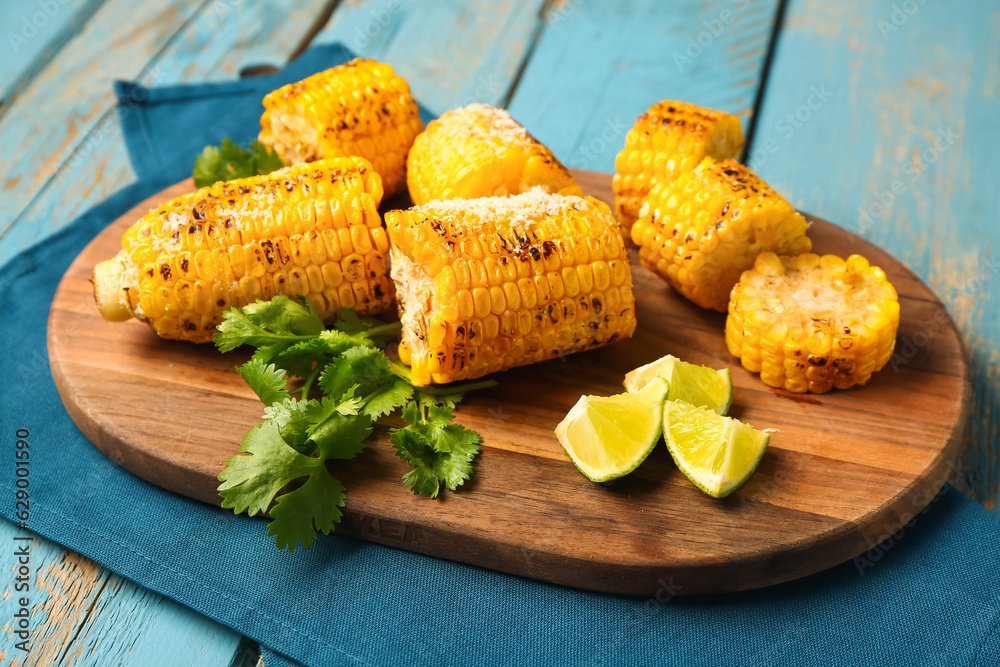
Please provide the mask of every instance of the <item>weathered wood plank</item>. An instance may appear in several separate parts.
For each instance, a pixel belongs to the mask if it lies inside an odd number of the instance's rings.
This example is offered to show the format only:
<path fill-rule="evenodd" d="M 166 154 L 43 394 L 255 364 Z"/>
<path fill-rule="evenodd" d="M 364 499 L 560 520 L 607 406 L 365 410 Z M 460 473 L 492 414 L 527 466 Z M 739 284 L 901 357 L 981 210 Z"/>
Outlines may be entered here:
<path fill-rule="evenodd" d="M 509 90 L 521 61 L 530 44 L 531 27 L 538 22 L 539 0 L 524 5 L 510 1 L 490 3 L 477 10 L 436 4 L 419 12 L 401 0 L 341 5 L 329 24 L 315 37 L 318 42 L 341 41 L 365 55 L 397 63 L 424 103 L 442 110 L 474 101 L 499 103 Z M 303 3 L 281 2 L 255 3 L 252 9 L 233 0 L 215 0 L 192 21 L 159 56 L 148 63 L 144 83 L 160 85 L 195 80 L 225 80 L 246 65 L 283 64 L 289 54 L 307 34 L 324 3 L 319 0 Z M 73 215 L 134 180 L 116 113 L 107 110 L 94 128 L 74 145 L 75 157 L 60 167 L 30 207 L 19 214 L 0 245 L 0 262 L 67 223 Z M 449 64 L 439 55 L 443 30 L 459 35 Z M 359 41 L 357 35 L 374 35 L 369 42 Z M 390 38 L 398 34 L 401 44 Z M 204 40 L 213 35 L 210 46 Z"/>
<path fill-rule="evenodd" d="M 78 664 L 119 664 L 128 652 L 128 664 L 151 664 L 164 655 L 177 655 L 164 640 L 200 649 L 205 665 L 254 664 L 253 652 L 233 633 L 192 612 L 116 578 L 90 563 L 89 581 L 107 586 L 108 598 L 98 604 L 55 592 L 53 602 L 69 611 L 51 630 L 68 638 L 79 635 L 74 646 L 84 647 Z M 247 5 L 235 0 L 216 0 L 205 6 L 163 50 L 141 63 L 134 71 L 147 73 L 142 81 L 148 85 L 233 79 L 243 67 L 258 65 L 282 65 L 308 32 L 325 5 L 325 0 L 294 3 L 288 0 Z M 111 97 L 110 79 L 130 75 L 120 71 L 102 80 L 104 111 L 97 114 L 90 131 L 80 133 L 69 154 L 78 153 L 71 164 L 63 164 L 20 220 L 14 231 L 0 243 L 0 263 L 22 247 L 67 223 L 73 216 L 134 179 Z"/>
<path fill-rule="evenodd" d="M 157 71 L 156 86 L 192 82 L 215 82 L 237 79 L 244 68 L 259 66 L 282 67 L 309 32 L 317 16 L 321 15 L 329 0 L 257 0 L 251 3 L 243 0 L 212 0 L 202 12 L 184 27 L 166 49 L 149 64 Z"/>
<path fill-rule="evenodd" d="M 936 290 L 958 323 L 973 363 L 974 401 L 961 486 L 994 511 L 1000 497 L 1000 337 L 1000 290 L 997 286 L 1000 206 L 994 178 L 1000 170 L 1000 123 L 1000 10 L 991 0 L 964 2 L 960 13 L 951 4 L 913 0 L 897 3 L 821 3 L 791 0 L 785 27 L 777 44 L 749 164 L 800 207 L 834 221 L 880 245 L 904 261 Z M 894 364 L 905 364 L 927 340 L 923 336 L 900 339 Z M 928 332 L 941 324 L 926 322 Z"/>
<path fill-rule="evenodd" d="M 195 81 L 222 81 L 237 78 L 240 70 L 248 66 L 283 65 L 324 9 L 327 0 L 294 1 L 290 0 L 271 0 L 249 4 L 234 0 L 212 0 L 177 33 L 163 50 L 149 57 L 137 71 L 142 72 L 140 81 L 147 85 L 165 85 Z M 96 119 L 89 130 L 76 136 L 67 153 L 68 158 L 59 164 L 26 209 L 20 211 L 5 230 L 0 221 L 0 262 L 69 222 L 75 214 L 102 200 L 115 191 L 136 180 L 129 161 L 112 95 L 110 78 L 127 78 L 129 74 L 117 74 L 102 82 L 103 94 L 95 108 Z M 0 126 L 0 137 L 5 130 L 5 123 Z M 0 215 L 5 204 L 0 201 Z"/>
<path fill-rule="evenodd" d="M 146 66 L 188 20 L 194 15 L 206 0 L 173 0 L 155 3 L 136 3 L 129 0 L 108 0 L 64 47 L 23 93 L 16 98 L 0 124 L 0 145 L 5 146 L 0 161 L 0 190 L 4 195 L 0 202 L 0 239 L 9 234 L 15 218 L 41 190 L 87 134 L 101 123 L 113 103 L 112 82 L 115 78 L 139 78 L 152 75 Z M 99 170 L 88 173 L 91 180 L 101 180 L 103 175 Z"/>
<path fill-rule="evenodd" d="M 614 160 L 634 119 L 654 102 L 664 99 L 681 99 L 747 117 L 751 114 L 778 2 L 768 0 L 684 0 L 673 2 L 654 0 L 562 0 L 546 12 L 545 27 L 509 104 L 512 115 L 570 166 L 608 172 L 614 170 Z"/>
<path fill-rule="evenodd" d="M 104 0 L 81 0 L 71 3 L 55 0 L 40 0 L 35 3 L 0 3 L 0 25 L 3 29 L 3 37 L 9 48 L 4 51 L 4 66 L 0 71 L 0 114 L 8 107 L 16 94 L 28 85 L 31 78 L 39 73 L 58 52 L 68 39 L 72 37 L 95 12 Z"/>
<path fill-rule="evenodd" d="M 231 664 L 235 656 L 242 660 L 241 639 L 238 634 L 172 601 L 150 592 L 112 574 L 87 558 L 31 534 L 29 568 L 30 592 L 15 591 L 16 576 L 5 577 L 3 593 L 0 597 L 0 637 L 0 664 L 15 667 L 41 666 L 54 667 L 65 665 L 86 666 L 162 664 L 164 656 L 170 656 L 170 663 L 199 667 L 218 667 Z M 30 600 L 30 653 L 17 650 L 12 624 L 22 596 Z M 0 542 L 6 545 L 21 545 L 13 539 L 30 535 L 0 518 Z"/>
<path fill-rule="evenodd" d="M 410 0 L 364 0 L 341 4 L 326 27 L 316 36 L 315 43 L 339 41 L 361 55 L 390 63 L 410 84 L 416 98 L 435 114 L 475 102 L 497 105 L 504 100 L 530 47 L 541 21 L 539 13 L 544 4 L 543 0 L 489 0 L 482 2 L 414 2 Z"/>

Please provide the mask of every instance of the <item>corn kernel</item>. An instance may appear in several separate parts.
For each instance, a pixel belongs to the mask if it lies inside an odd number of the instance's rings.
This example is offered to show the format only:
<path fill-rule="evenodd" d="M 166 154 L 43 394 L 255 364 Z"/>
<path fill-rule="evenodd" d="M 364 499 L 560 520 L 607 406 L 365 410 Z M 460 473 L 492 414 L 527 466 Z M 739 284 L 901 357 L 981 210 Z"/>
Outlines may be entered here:
<path fill-rule="evenodd" d="M 794 257 L 780 257 L 772 253 L 764 253 L 757 258 L 754 268 L 745 272 L 733 290 L 726 327 L 726 345 L 748 370 L 759 373 L 766 384 L 793 392 L 820 393 L 864 384 L 888 362 L 894 345 L 898 326 L 898 301 L 883 273 L 871 271 L 867 261 L 857 255 L 845 261 L 838 257 L 805 254 Z M 897 313 L 895 318 L 884 316 L 885 311 Z"/>
<path fill-rule="evenodd" d="M 635 328 L 634 301 L 624 244 L 613 242 L 618 226 L 606 206 L 594 200 L 569 196 L 557 197 L 536 192 L 505 198 L 484 198 L 469 204 L 435 202 L 386 215 L 388 234 L 394 242 L 393 271 L 397 282 L 424 281 L 399 291 L 404 343 L 409 347 L 411 368 L 430 368 L 431 360 L 443 356 L 448 362 L 436 361 L 430 376 L 434 382 L 452 382 L 598 345 L 630 335 Z M 421 336 L 417 323 L 437 317 L 447 324 L 452 336 Z M 597 279 L 608 285 L 621 307 L 620 313 L 608 312 L 608 294 L 594 289 Z M 444 262 L 435 279 L 428 268 L 437 261 Z M 424 346 L 412 345 L 411 340 L 427 340 Z M 611 287 L 612 275 L 619 280 L 619 287 Z M 577 266 L 577 258 L 585 256 L 587 261 Z M 604 255 L 605 248 L 618 251 Z M 426 370 L 412 376 L 427 376 Z M 416 308 L 417 317 L 408 316 Z"/>
<path fill-rule="evenodd" d="M 644 266 L 662 277 L 684 296 L 701 306 L 726 312 L 731 289 L 743 271 L 749 269 L 760 252 L 793 253 L 808 251 L 812 246 L 806 234 L 808 226 L 806 220 L 746 167 L 732 160 L 717 161 L 711 157 L 706 157 L 697 167 L 684 173 L 672 181 L 664 180 L 654 186 L 649 195 L 647 210 L 640 215 L 631 228 L 631 237 L 640 247 L 640 259 Z"/>
<path fill-rule="evenodd" d="M 550 193 L 578 196 L 582 192 L 567 169 L 560 164 L 549 150 L 534 139 L 504 111 L 480 104 L 473 104 L 463 108 L 446 112 L 428 125 L 426 130 L 416 138 L 407 158 L 407 184 L 413 203 L 420 205 L 435 200 L 484 198 L 499 195 L 517 195 L 537 186 Z"/>
<path fill-rule="evenodd" d="M 370 60 L 357 59 L 277 89 L 264 98 L 265 111 L 261 119 L 260 141 L 274 149 L 287 165 L 325 158 L 358 155 L 370 161 L 376 169 L 352 180 L 381 200 L 383 181 L 386 195 L 398 192 L 405 186 L 405 158 L 414 137 L 423 128 L 407 84 L 389 66 Z M 274 119 L 289 117 L 294 121 L 275 124 Z M 376 170 L 383 177 L 375 182 Z"/>

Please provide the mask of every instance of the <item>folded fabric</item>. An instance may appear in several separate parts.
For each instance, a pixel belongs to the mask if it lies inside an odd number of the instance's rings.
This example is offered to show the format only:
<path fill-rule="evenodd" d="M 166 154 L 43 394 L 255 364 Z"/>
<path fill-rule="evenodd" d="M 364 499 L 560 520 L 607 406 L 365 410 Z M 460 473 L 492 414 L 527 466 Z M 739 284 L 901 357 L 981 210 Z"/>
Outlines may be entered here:
<path fill-rule="evenodd" d="M 115 82 L 119 116 L 132 165 L 139 180 L 160 180 L 171 177 L 175 182 L 189 176 L 194 158 L 207 145 L 217 145 L 225 136 L 244 146 L 256 139 L 260 129 L 260 117 L 263 112 L 262 98 L 268 93 L 280 87 L 354 58 L 355 54 L 338 44 L 315 46 L 276 73 L 266 76 L 253 77 L 225 83 L 168 86 L 148 88 L 136 83 L 119 81 Z M 421 105 L 420 114 L 425 123 L 432 119 L 432 114 Z"/>
<path fill-rule="evenodd" d="M 263 89 L 345 60 L 351 54 L 337 46 L 314 48 L 267 85 L 229 84 L 150 90 L 139 102 L 131 95 L 124 126 L 136 171 L 144 178 L 81 216 L 65 230 L 26 251 L 0 269 L 0 329 L 9 365 L 0 393 L 0 455 L 12 463 L 18 432 L 30 442 L 31 530 L 83 554 L 115 572 L 182 603 L 262 643 L 267 667 L 300 663 L 310 665 L 568 664 L 805 665 L 935 664 L 993 666 L 1000 664 L 1000 520 L 949 485 L 905 531 L 860 559 L 793 583 L 752 592 L 693 599 L 672 597 L 669 582 L 655 599 L 636 599 L 586 593 L 392 549 L 337 535 L 321 537 L 310 551 L 279 552 L 265 535 L 266 523 L 174 495 L 129 474 L 107 459 L 80 434 L 63 408 L 49 373 L 45 336 L 49 303 L 65 269 L 94 235 L 137 202 L 185 176 L 202 144 L 254 135 Z M 15 521 L 13 464 L 0 479 L 0 513 Z M 119 95 L 136 89 L 119 85 Z"/>

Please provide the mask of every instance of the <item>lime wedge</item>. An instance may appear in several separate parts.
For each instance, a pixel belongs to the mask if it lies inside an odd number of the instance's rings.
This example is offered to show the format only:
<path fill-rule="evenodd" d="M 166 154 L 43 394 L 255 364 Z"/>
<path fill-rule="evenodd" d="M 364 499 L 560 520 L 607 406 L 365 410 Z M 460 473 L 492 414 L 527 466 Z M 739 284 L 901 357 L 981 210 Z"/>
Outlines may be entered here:
<path fill-rule="evenodd" d="M 709 409 L 679 401 L 668 401 L 664 407 L 664 433 L 668 448 L 677 466 L 687 478 L 708 495 L 719 498 L 727 496 L 744 483 L 756 469 L 769 443 L 770 436 L 734 419 L 721 416 Z"/>
<path fill-rule="evenodd" d="M 603 482 L 618 478 L 634 470 L 647 456 L 659 440 L 663 421 L 663 408 L 669 385 L 661 378 L 656 378 L 639 392 L 620 394 L 607 397 L 584 395 L 570 410 L 555 430 L 556 436 L 577 468 L 589 479 L 596 482 Z"/>
<path fill-rule="evenodd" d="M 726 415 L 731 405 L 733 393 L 731 373 L 729 369 L 717 370 L 685 362 L 671 355 L 669 355 L 629 372 L 625 378 L 624 385 L 628 392 L 635 392 L 641 389 L 655 377 L 663 377 L 669 384 L 668 400 L 680 400 L 694 405 L 710 408 L 720 415 Z"/>

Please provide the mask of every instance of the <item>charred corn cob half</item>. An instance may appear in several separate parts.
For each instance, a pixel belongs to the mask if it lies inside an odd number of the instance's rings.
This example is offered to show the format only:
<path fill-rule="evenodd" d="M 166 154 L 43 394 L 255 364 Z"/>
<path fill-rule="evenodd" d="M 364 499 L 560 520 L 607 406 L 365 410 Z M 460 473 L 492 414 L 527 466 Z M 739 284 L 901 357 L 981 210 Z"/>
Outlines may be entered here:
<path fill-rule="evenodd" d="M 897 293 L 882 270 L 873 266 L 861 255 L 853 255 L 846 260 L 832 255 L 805 254 L 793 258 L 765 252 L 758 257 L 752 270 L 747 270 L 733 290 L 726 327 L 727 346 L 748 370 L 759 374 L 766 385 L 799 393 L 820 393 L 864 384 L 889 361 L 895 347 L 900 311 Z"/>
<path fill-rule="evenodd" d="M 113 258 L 96 265 L 93 278 L 97 307 L 107 320 L 120 321 L 135 318 L 151 325 L 160 337 L 201 342 L 210 341 L 223 311 L 280 294 L 306 296 L 324 320 L 342 308 L 353 308 L 364 314 L 373 314 L 391 305 L 394 294 L 386 263 L 388 240 L 376 208 L 382 197 L 381 178 L 363 158 L 332 158 L 282 169 L 266 175 L 218 183 L 170 201 L 149 212 L 127 230 L 122 241 L 123 249 Z"/>
<path fill-rule="evenodd" d="M 759 254 L 766 251 L 795 255 L 811 251 L 811 241 L 806 235 L 808 223 L 792 206 L 747 168 L 733 160 L 718 161 L 706 158 L 694 171 L 682 173 L 674 180 L 659 181 L 654 185 L 631 232 L 632 239 L 639 247 L 642 264 L 666 280 L 683 295 L 700 306 L 726 312 L 731 290 L 743 271 L 750 268 Z"/>
<path fill-rule="evenodd" d="M 407 211 L 391 211 L 385 216 L 391 242 L 391 267 L 402 324 L 401 359 L 411 365 L 413 384 L 448 383 L 588 349 L 631 336 L 636 324 L 631 274 L 625 246 L 609 206 L 593 198 L 551 195 L 536 189 L 518 196 L 430 202 Z"/>
<path fill-rule="evenodd" d="M 415 137 L 422 131 L 423 125 L 407 82 L 396 74 L 390 65 L 358 58 L 271 92 L 263 100 L 265 111 L 261 118 L 260 142 L 272 147 L 286 165 L 333 157 L 359 156 L 367 159 L 381 176 L 386 194 L 391 195 L 405 188 L 406 157 Z"/>
<path fill-rule="evenodd" d="M 739 121 L 734 115 L 683 102 L 667 100 L 657 103 L 639 117 L 626 136 L 625 147 L 616 157 L 616 172 L 613 179 L 616 212 L 626 235 L 639 214 L 643 202 L 652 188 L 654 179 L 670 181 L 680 174 L 693 169 L 707 156 L 721 160 L 739 157 L 744 141 Z"/>
<path fill-rule="evenodd" d="M 460 109 L 450 111 L 428 124 L 427 128 L 415 141 L 407 159 L 407 183 L 412 202 L 417 205 L 440 199 L 472 199 L 482 197 L 514 195 L 523 193 L 534 187 L 541 187 L 545 192 L 569 195 L 583 194 L 572 175 L 556 158 L 550 150 L 535 139 L 505 111 L 482 104 L 473 104 Z"/>

